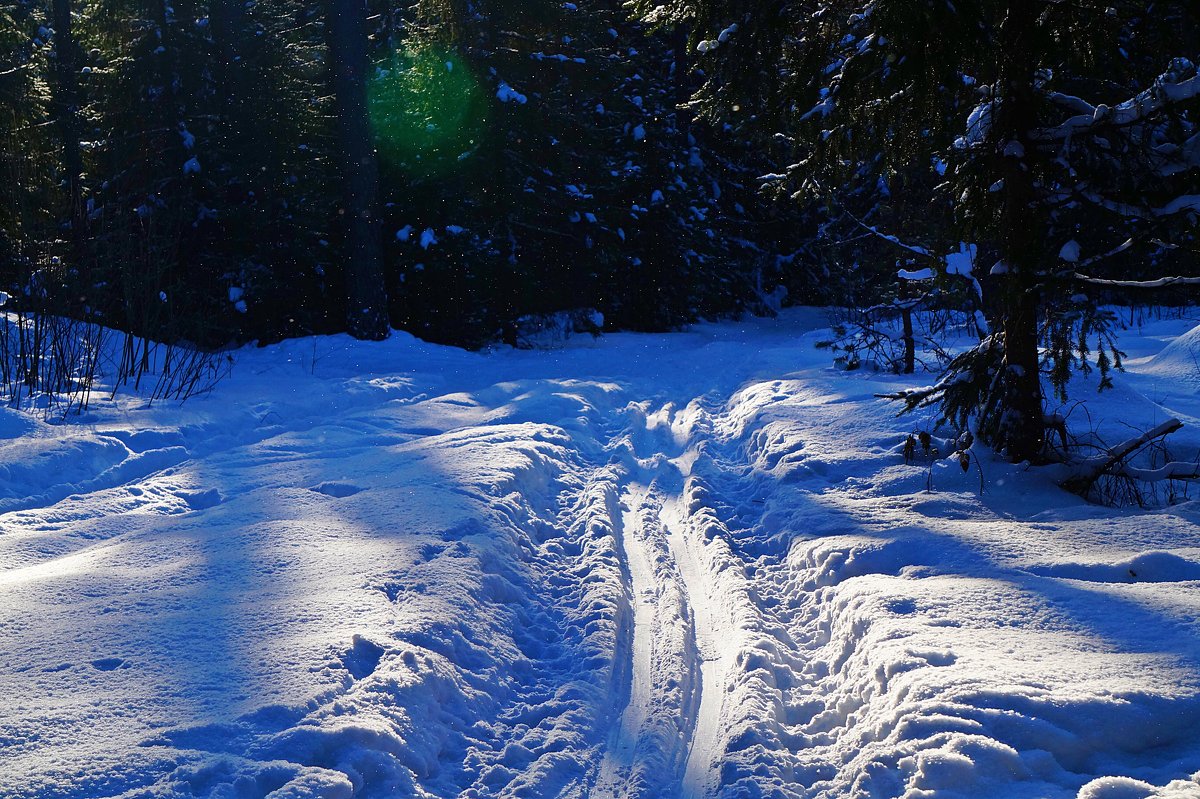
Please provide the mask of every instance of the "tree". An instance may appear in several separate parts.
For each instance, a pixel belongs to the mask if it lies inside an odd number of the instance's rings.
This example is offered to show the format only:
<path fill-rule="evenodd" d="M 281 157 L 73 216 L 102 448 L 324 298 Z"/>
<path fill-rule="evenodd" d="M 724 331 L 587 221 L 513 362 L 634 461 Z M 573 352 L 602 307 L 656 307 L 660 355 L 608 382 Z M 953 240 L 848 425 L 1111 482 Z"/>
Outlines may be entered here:
<path fill-rule="evenodd" d="M 61 193 L 55 187 L 55 166 L 59 161 L 56 142 L 49 138 L 48 95 L 44 79 L 45 42 L 29 34 L 40 27 L 33 5 L 24 3 L 0 3 L 0 79 L 0 292 L 19 298 L 29 281 L 36 262 L 44 253 L 45 242 L 53 237 L 60 219 Z"/>
<path fill-rule="evenodd" d="M 1098 364 L 1103 373 L 1119 358 L 1100 313 L 1056 314 L 1065 302 L 1078 301 L 1079 285 L 1089 277 L 1078 273 L 1078 232 L 1096 229 L 1087 219 L 1099 209 L 1111 215 L 1101 239 L 1117 235 L 1116 251 L 1162 252 L 1168 238 L 1193 235 L 1200 199 L 1190 193 L 1200 166 L 1196 135 L 1196 101 L 1200 91 L 1195 65 L 1180 57 L 1195 40 L 1197 22 L 1183 2 L 1154 4 L 1152 28 L 1161 35 L 1133 36 L 1150 21 L 1144 3 L 949 2 L 945 0 L 850 2 L 822 0 L 779 5 L 755 0 L 730 3 L 682 0 L 667 9 L 677 20 L 693 20 L 707 78 L 696 99 L 702 111 L 714 118 L 752 117 L 763 135 L 777 134 L 794 143 L 788 166 L 775 178 L 801 197 L 829 197 L 869 191 L 871 186 L 913 186 L 913 171 L 945 173 L 929 197 L 951 203 L 960 236 L 997 254 L 988 282 L 994 332 L 952 364 L 936 387 L 898 396 L 910 406 L 940 401 L 945 415 L 963 426 L 972 420 L 984 439 L 1016 461 L 1042 457 L 1045 431 L 1039 336 L 1046 345 L 1055 390 L 1064 391 L 1071 365 L 1087 365 L 1089 337 L 1100 337 Z M 921 236 L 920 228 L 895 232 Z"/>
<path fill-rule="evenodd" d="M 475 346 L 521 339 L 520 329 L 565 314 L 616 328 L 668 329 L 702 317 L 771 309 L 780 300 L 779 283 L 795 263 L 802 233 L 786 211 L 761 212 L 753 197 L 761 158 L 746 138 L 731 139 L 683 106 L 694 85 L 684 27 L 653 32 L 629 18 L 622 0 L 561 3 L 556 0 L 430 0 L 394 6 L 334 0 L 315 7 L 303 0 L 119 0 L 9 0 L 0 43 L 15 69 L 0 71 L 0 112 L 15 114 L 12 131 L 1 131 L 6 169 L 22 173 L 2 188 L 6 270 L 54 277 L 56 312 L 160 340 L 220 348 L 232 342 L 347 329 L 367 339 L 386 336 L 389 323 L 439 341 Z"/>
<path fill-rule="evenodd" d="M 51 0 L 51 19 L 53 26 L 53 56 L 52 113 L 60 133 L 63 171 L 68 209 L 67 219 L 71 233 L 73 266 L 79 269 L 83 256 L 86 216 L 84 205 L 82 183 L 84 175 L 84 166 L 80 141 L 81 137 L 79 74 L 83 67 L 82 54 L 74 32 L 71 0 Z"/>
<path fill-rule="evenodd" d="M 366 82 L 368 69 L 367 8 L 364 0 L 329 0 L 326 21 L 329 46 L 329 67 L 337 109 L 337 146 L 343 193 L 344 254 L 347 291 L 347 327 L 350 334 L 360 339 L 381 340 L 389 335 L 389 328 L 379 223 L 376 214 L 378 170 L 368 111 Z"/>
<path fill-rule="evenodd" d="M 686 39 L 671 31 L 653 33 L 629 18 L 620 0 L 573 3 L 486 0 L 478 3 L 424 2 L 375 35 L 392 50 L 379 55 L 381 68 L 371 90 L 383 176 L 385 213 L 396 235 L 386 247 L 398 278 L 393 290 L 395 323 L 432 339 L 475 346 L 499 339 L 513 341 L 528 318 L 587 308 L 599 309 L 610 327 L 664 330 L 707 316 L 768 309 L 787 264 L 776 261 L 771 240 L 799 237 L 787 214 L 763 213 L 754 199 L 755 151 L 703 123 L 694 124 L 680 102 L 692 92 Z"/>

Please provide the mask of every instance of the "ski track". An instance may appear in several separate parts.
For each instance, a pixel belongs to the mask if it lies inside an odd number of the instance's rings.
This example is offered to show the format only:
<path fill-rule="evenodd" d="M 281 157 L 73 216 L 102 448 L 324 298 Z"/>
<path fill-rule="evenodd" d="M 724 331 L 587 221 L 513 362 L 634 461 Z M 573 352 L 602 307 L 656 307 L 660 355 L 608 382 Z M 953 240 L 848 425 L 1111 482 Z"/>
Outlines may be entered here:
<path fill-rule="evenodd" d="M 608 740 L 592 795 L 596 797 L 622 797 L 633 767 L 641 731 L 649 712 L 651 700 L 652 641 L 655 611 L 653 601 L 655 593 L 653 571 L 643 540 L 642 517 L 647 493 L 645 487 L 629 486 L 621 501 L 622 517 L 619 527 L 622 551 L 629 582 L 627 588 L 633 610 L 628 653 L 631 675 L 624 709 Z"/>
<path fill-rule="evenodd" d="M 711 772 L 717 760 L 725 684 L 733 661 L 731 645 L 735 631 L 728 614 L 713 595 L 713 585 L 696 551 L 702 544 L 689 535 L 690 527 L 680 513 L 681 500 L 676 496 L 663 510 L 673 551 L 678 560 L 694 617 L 695 648 L 700 670 L 698 681 L 700 700 L 689 746 L 680 793 L 681 799 L 702 799 L 709 794 Z"/>
<path fill-rule="evenodd" d="M 713 795 L 718 786 L 714 771 L 720 760 L 727 682 L 740 642 L 729 604 L 718 596 L 724 590 L 744 594 L 729 578 L 735 570 L 727 569 L 723 580 L 714 571 L 732 560 L 727 531 L 709 507 L 710 495 L 691 474 L 696 464 L 713 464 L 697 441 L 713 429 L 711 414 L 704 406 L 714 404 L 711 395 L 679 405 L 658 400 L 630 404 L 631 424 L 616 437 L 610 447 L 625 448 L 632 477 L 625 490 L 622 545 L 634 606 L 632 638 L 632 684 L 619 726 L 608 741 L 591 796 L 600 799 L 648 799 L 661 796 L 701 799 Z"/>
<path fill-rule="evenodd" d="M 471 735 L 443 743 L 441 777 L 424 785 L 437 793 L 456 792 L 470 784 L 481 795 L 528 791 L 539 780 L 556 795 L 620 799 L 646 799 L 669 796 L 703 799 L 712 787 L 711 771 L 719 755 L 723 681 L 732 661 L 728 613 L 713 600 L 699 537 L 684 503 L 685 481 L 699 454 L 691 441 L 706 413 L 659 400 L 639 400 L 629 427 L 611 433 L 598 455 L 621 453 L 615 488 L 610 467 L 599 457 L 577 463 L 561 488 L 548 487 L 540 497 L 522 484 L 519 506 L 502 510 L 514 526 L 538 540 L 539 529 L 558 530 L 524 573 L 500 572 L 496 577 L 532 593 L 534 618 L 516 614 L 514 644 L 530 664 L 520 687 L 501 701 L 486 739 Z M 189 471 L 199 462 L 210 472 L 248 475 L 277 462 L 301 468 L 315 457 L 352 462 L 382 445 L 421 449 L 448 438 L 484 435 L 497 424 L 436 430 L 415 422 L 422 405 L 468 404 L 454 395 L 423 399 L 396 421 L 354 415 L 294 420 L 288 429 L 262 423 L 273 411 L 261 409 L 238 430 L 215 436 L 202 426 L 171 435 L 117 431 L 96 436 L 105 457 L 92 461 L 99 474 L 64 485 L 30 501 L 9 503 L 7 534 L 30 536 L 28 566 L 0 574 L 0 582 L 34 578 L 110 535 L 117 540 L 131 532 L 128 524 L 60 539 L 54 549 L 46 545 L 58 531 L 82 528 L 95 519 L 175 515 L 219 505 L 224 497 L 199 485 Z M 631 612 L 617 635 L 616 657 L 628 657 L 628 663 L 614 663 L 607 706 L 622 708 L 601 748 L 591 789 L 569 776 L 554 777 L 554 763 L 539 773 L 527 762 L 525 775 L 512 771 L 511 750 L 521 750 L 528 721 L 576 676 L 556 665 L 576 659 L 565 656 L 564 646 L 586 647 L 556 620 L 564 604 L 585 605 L 585 598 L 568 590 L 546 591 L 565 539 L 567 556 L 579 549 L 576 542 L 603 531 L 606 520 L 618 544 L 624 593 Z M 291 728 L 301 716 L 264 726 L 248 716 L 232 725 L 168 731 L 150 740 L 152 744 L 174 743 L 201 755 L 227 752 L 229 737 L 265 757 L 283 755 L 285 746 L 353 747 L 352 741 L 304 744 L 315 732 L 298 736 Z M 356 696 L 396 655 L 390 646 L 355 637 L 353 646 L 339 657 L 354 679 L 314 697 L 309 722 L 338 715 L 338 705 Z M 459 631 L 435 628 L 417 637 L 401 637 L 400 642 L 448 656 Z M 312 493 L 340 500 L 364 490 L 352 480 L 326 481 L 310 486 Z M 380 588 L 386 592 L 408 578 L 395 571 Z M 475 777 L 454 762 L 466 756 L 477 761 Z M 61 499 L 84 494 L 100 501 L 61 504 Z M 501 387 L 494 386 L 466 395 L 474 402 Z M 193 780 L 218 779 L 202 769 Z M 616 502 L 588 495 L 615 493 Z M 320 448 L 303 443 L 319 436 Z M 537 636 L 521 630 L 543 629 Z"/>

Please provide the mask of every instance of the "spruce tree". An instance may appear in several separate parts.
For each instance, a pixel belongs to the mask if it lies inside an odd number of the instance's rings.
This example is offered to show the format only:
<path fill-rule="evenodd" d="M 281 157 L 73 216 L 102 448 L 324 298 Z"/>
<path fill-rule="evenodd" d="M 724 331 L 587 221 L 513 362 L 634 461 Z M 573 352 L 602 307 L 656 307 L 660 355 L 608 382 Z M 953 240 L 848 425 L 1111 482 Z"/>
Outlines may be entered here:
<path fill-rule="evenodd" d="M 33 3 L 12 2 L 0 4 L 0 60 L 5 66 L 0 69 L 0 290 L 8 296 L 7 309 L 20 302 L 37 260 L 45 261 L 45 246 L 55 235 L 63 204 L 54 180 L 58 158 L 57 141 L 49 136 L 48 89 L 45 79 L 47 42 L 33 33 L 39 29 L 49 34 Z"/>
<path fill-rule="evenodd" d="M 1188 235 L 1199 203 L 1189 192 L 1197 177 L 1195 65 L 1184 57 L 1198 39 L 1185 3 L 1155 4 L 1156 30 L 1169 18 L 1177 37 L 1134 37 L 1148 12 L 1140 3 L 951 3 L 946 0 L 851 2 L 831 0 L 783 5 L 746 0 L 736 4 L 684 0 L 653 13 L 696 24 L 694 40 L 708 78 L 696 98 L 702 110 L 716 119 L 753 115 L 765 135 L 776 134 L 795 145 L 777 181 L 799 196 L 826 197 L 871 190 L 922 169 L 945 172 L 931 196 L 951 203 L 961 236 L 997 253 L 986 284 L 996 331 L 957 361 L 934 389 L 905 393 L 901 398 L 911 405 L 940 401 L 946 415 L 964 426 L 972 418 L 983 438 L 1016 461 L 1044 456 L 1044 404 L 1038 336 L 1051 333 L 1049 353 L 1061 368 L 1087 356 L 1087 334 L 1097 334 L 1092 313 L 1084 330 L 1042 326 L 1061 297 L 1078 297 L 1078 243 L 1068 235 L 1098 211 L 1109 212 L 1111 232 L 1152 250 L 1158 246 L 1150 229 Z M 1098 364 L 1102 371 L 1112 366 L 1114 353 L 1106 352 Z M 1052 374 L 1059 390 L 1070 369 Z M 921 235 L 919 228 L 890 232 Z"/>

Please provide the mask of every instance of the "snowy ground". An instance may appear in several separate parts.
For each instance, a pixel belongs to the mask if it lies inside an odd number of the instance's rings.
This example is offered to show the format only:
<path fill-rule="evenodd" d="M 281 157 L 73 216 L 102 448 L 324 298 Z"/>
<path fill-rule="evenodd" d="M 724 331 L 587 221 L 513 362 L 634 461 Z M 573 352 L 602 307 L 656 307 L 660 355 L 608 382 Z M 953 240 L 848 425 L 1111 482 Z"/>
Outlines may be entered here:
<path fill-rule="evenodd" d="M 617 335 L 551 352 L 464 353 L 398 336 L 381 345 L 329 337 L 240 352 L 234 375 L 207 398 L 147 409 L 120 399 L 65 427 L 0 410 L 0 797 L 666 797 L 1079 797 L 1085 799 L 1200 797 L 1200 505 L 1189 500 L 1155 512 L 1092 507 L 1052 487 L 1045 476 L 982 457 L 983 477 L 946 463 L 903 464 L 902 439 L 929 417 L 896 418 L 873 394 L 915 382 L 890 376 L 834 371 L 815 347 L 822 315 L 797 309 L 778 319 L 708 326 L 669 336 Z M 1180 338 L 1195 322 L 1161 321 L 1125 336 L 1131 368 L 1103 398 L 1080 386 L 1072 399 L 1088 398 L 1089 425 L 1113 440 L 1174 414 L 1187 423 L 1174 454 L 1181 458 L 1200 441 L 1200 333 Z"/>

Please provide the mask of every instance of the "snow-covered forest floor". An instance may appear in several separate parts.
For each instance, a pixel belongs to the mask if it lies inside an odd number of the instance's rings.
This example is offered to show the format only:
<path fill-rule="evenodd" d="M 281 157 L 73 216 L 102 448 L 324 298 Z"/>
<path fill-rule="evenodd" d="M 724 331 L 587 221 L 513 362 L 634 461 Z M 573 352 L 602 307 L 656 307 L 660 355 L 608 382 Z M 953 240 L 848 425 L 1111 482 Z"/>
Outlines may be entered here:
<path fill-rule="evenodd" d="M 982 474 L 945 461 L 904 464 L 903 439 L 932 415 L 901 416 L 873 395 L 932 379 L 835 370 L 814 343 L 828 334 L 821 311 L 791 310 L 778 319 L 707 325 L 673 335 L 617 334 L 551 351 L 468 353 L 397 335 L 381 345 L 332 336 L 239 351 L 233 375 L 207 397 L 151 407 L 121 396 L 65 426 L 0 409 L 0 797 L 597 797 L 1087 797 L 1200 797 L 1200 505 L 1186 496 L 1152 511 L 1093 506 L 1055 487 L 1045 474 L 981 456 Z M 1176 459 L 1193 459 L 1200 443 L 1200 337 L 1189 320 L 1150 321 L 1123 334 L 1129 368 L 1103 396 L 1079 380 L 1071 423 L 1115 441 L 1175 415 L 1187 425 L 1172 445 Z"/>

